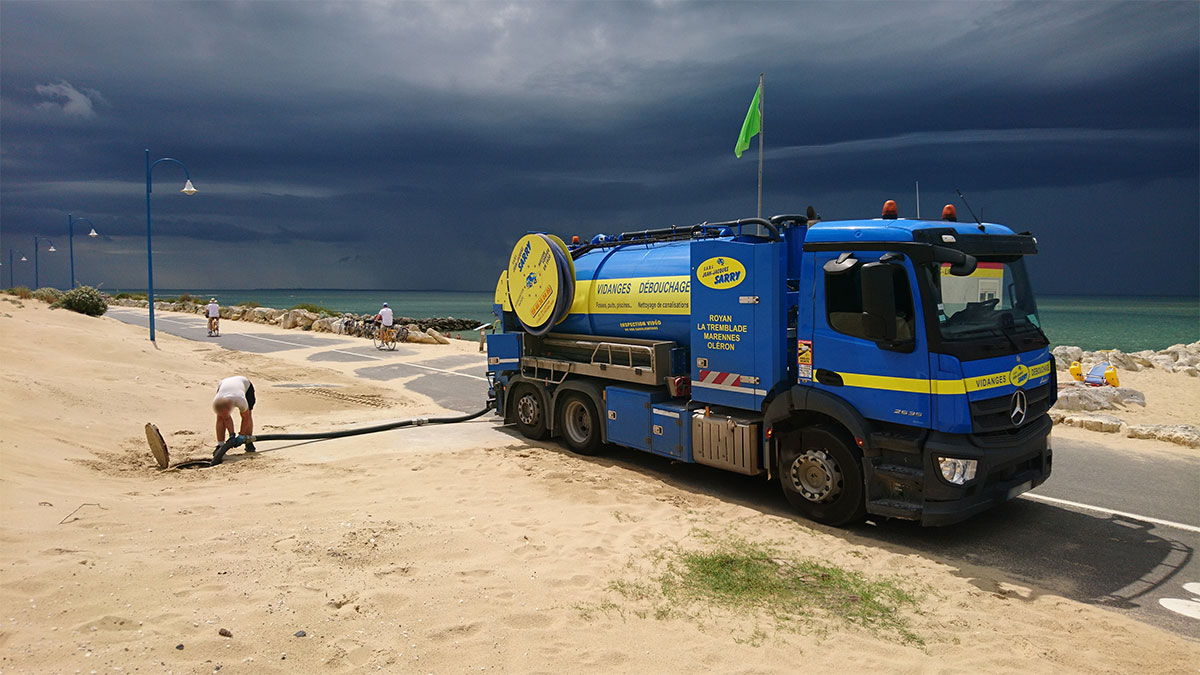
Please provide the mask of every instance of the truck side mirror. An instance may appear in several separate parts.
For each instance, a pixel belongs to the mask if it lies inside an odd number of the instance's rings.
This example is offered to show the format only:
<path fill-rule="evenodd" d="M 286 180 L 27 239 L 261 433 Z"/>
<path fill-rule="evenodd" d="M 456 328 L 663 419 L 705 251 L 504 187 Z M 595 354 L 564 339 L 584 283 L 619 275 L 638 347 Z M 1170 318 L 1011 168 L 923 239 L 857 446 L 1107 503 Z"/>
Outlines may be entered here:
<path fill-rule="evenodd" d="M 897 317 L 895 305 L 895 272 L 901 266 L 885 263 L 874 262 L 863 265 L 861 270 L 862 288 L 862 323 L 865 336 L 869 339 L 879 342 L 891 342 L 896 340 L 897 334 L 896 325 Z"/>
<path fill-rule="evenodd" d="M 839 274 L 843 274 L 852 270 L 860 261 L 855 258 L 851 252 L 843 252 L 838 258 L 829 260 L 824 264 L 823 269 L 826 273 L 835 275 Z"/>
<path fill-rule="evenodd" d="M 977 267 L 977 258 L 968 254 L 962 254 L 962 259 L 953 261 L 949 268 L 950 274 L 954 276 L 963 277 L 969 276 L 975 272 Z"/>
<path fill-rule="evenodd" d="M 960 277 L 969 276 L 975 272 L 978 262 L 976 258 L 959 250 L 946 247 L 934 246 L 932 260 L 939 263 L 950 263 L 948 270 L 951 275 Z"/>
<path fill-rule="evenodd" d="M 965 255 L 965 260 L 957 263 L 951 264 L 949 270 L 952 275 L 962 277 L 969 276 L 975 272 L 977 267 L 977 259 L 969 255 Z"/>

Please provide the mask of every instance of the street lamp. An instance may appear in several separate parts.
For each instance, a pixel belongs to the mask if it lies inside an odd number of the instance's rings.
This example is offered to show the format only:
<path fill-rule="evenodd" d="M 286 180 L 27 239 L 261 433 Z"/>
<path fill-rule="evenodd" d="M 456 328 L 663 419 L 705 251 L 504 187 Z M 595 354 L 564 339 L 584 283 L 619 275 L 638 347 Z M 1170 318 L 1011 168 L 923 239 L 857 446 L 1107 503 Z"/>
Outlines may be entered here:
<path fill-rule="evenodd" d="M 11 289 L 15 284 L 13 275 L 14 271 L 13 257 L 14 249 L 9 248 L 9 266 L 10 282 L 9 286 Z M 25 262 L 28 260 L 20 250 L 16 250 L 16 253 L 21 254 L 20 261 Z"/>
<path fill-rule="evenodd" d="M 69 247 L 70 269 L 70 284 L 71 288 L 75 287 L 77 283 L 74 271 L 73 244 L 73 223 L 77 221 L 80 222 L 85 222 L 91 226 L 91 230 L 87 235 L 94 238 L 98 236 L 93 223 L 89 219 L 85 218 L 73 219 L 72 214 L 68 213 L 69 229 Z"/>
<path fill-rule="evenodd" d="M 35 268 L 35 289 L 40 288 L 39 267 L 39 261 L 40 241 L 44 240 L 51 243 L 47 251 L 53 253 L 57 250 L 49 238 L 34 236 Z"/>
<path fill-rule="evenodd" d="M 146 200 L 147 222 L 147 256 L 148 278 L 149 332 L 151 342 L 155 342 L 155 319 L 151 232 L 151 221 L 150 198 L 152 187 L 151 177 L 153 168 L 163 162 L 172 162 L 182 167 L 185 173 L 186 182 L 181 192 L 187 195 L 194 195 L 198 191 L 193 187 L 187 167 L 181 161 L 171 158 L 160 158 L 151 164 L 149 151 L 147 148 L 145 152 L 146 162 Z"/>

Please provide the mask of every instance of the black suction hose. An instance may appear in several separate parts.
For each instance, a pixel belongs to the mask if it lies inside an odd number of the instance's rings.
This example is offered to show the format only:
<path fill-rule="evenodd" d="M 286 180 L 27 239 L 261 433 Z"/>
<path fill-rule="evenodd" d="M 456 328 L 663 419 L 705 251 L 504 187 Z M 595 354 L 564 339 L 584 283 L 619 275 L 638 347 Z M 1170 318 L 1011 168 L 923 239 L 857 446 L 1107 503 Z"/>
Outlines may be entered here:
<path fill-rule="evenodd" d="M 480 417 L 493 409 L 494 405 L 490 403 L 486 408 L 474 413 L 451 417 L 413 418 L 380 425 L 330 432 L 321 432 L 286 434 L 268 434 L 249 436 L 236 435 L 224 442 L 214 453 L 210 466 L 215 466 L 221 464 L 227 451 L 240 446 L 247 442 L 286 440 L 314 440 L 333 439 L 382 432 L 405 427 L 439 424 L 451 424 L 469 421 Z"/>

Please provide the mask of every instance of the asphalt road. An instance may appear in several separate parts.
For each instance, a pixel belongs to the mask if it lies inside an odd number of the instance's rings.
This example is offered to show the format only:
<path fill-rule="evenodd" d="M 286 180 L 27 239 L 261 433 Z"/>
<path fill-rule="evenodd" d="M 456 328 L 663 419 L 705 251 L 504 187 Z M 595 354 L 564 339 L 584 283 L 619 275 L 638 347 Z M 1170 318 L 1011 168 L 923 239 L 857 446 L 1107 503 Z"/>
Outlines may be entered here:
<path fill-rule="evenodd" d="M 856 542 L 919 554 L 944 562 L 988 592 L 998 591 L 989 580 L 997 572 L 1039 595 L 1048 593 L 1102 606 L 1192 638 L 1200 639 L 1200 618 L 1168 609 L 1159 601 L 1167 598 L 1200 610 L 1200 598 L 1182 587 L 1200 581 L 1196 550 L 1200 543 L 1200 457 L 1176 453 L 1121 452 L 1083 441 L 1054 438 L 1054 473 L 1043 486 L 1001 507 L 948 528 L 923 528 L 905 521 L 871 522 L 844 530 L 817 527 Z M 363 361 L 365 367 L 355 373 L 379 381 L 421 374 L 406 384 L 451 409 L 476 411 L 486 392 L 486 384 L 452 360 L 405 363 L 391 361 L 357 339 L 299 333 L 285 337 L 253 333 L 254 324 L 238 324 L 238 329 L 221 336 L 219 343 L 223 348 L 262 353 L 319 346 L 330 348 L 308 358 L 312 360 Z M 604 455 L 587 461 L 626 466 L 686 490 L 716 495 L 774 515 L 796 518 L 776 487 L 762 481 L 692 464 L 681 464 L 627 449 L 612 448 Z M 203 317 L 157 318 L 157 330 L 192 339 L 205 340 Z M 111 310 L 110 315 L 122 321 L 145 326 L 145 312 Z M 1008 595 L 1014 603 L 1023 601 L 1020 595 Z"/>
<path fill-rule="evenodd" d="M 207 322 L 201 315 L 156 314 L 156 331 L 220 346 L 226 349 L 260 354 L 277 353 L 319 347 L 323 349 L 307 356 L 306 360 L 315 363 L 355 363 L 363 366 L 354 370 L 356 376 L 378 381 L 387 381 L 419 376 L 405 384 L 406 388 L 429 397 L 444 408 L 462 412 L 474 412 L 482 408 L 487 400 L 487 382 L 482 373 L 481 358 L 469 355 L 451 355 L 422 360 L 407 359 L 418 352 L 416 347 L 400 346 L 394 351 L 379 351 L 368 341 L 361 338 L 294 331 L 281 335 L 275 332 L 266 332 L 253 323 L 223 321 L 226 329 L 219 338 L 207 338 Z M 144 327 L 149 324 L 146 311 L 133 309 L 110 309 L 107 315 L 123 322 Z"/>

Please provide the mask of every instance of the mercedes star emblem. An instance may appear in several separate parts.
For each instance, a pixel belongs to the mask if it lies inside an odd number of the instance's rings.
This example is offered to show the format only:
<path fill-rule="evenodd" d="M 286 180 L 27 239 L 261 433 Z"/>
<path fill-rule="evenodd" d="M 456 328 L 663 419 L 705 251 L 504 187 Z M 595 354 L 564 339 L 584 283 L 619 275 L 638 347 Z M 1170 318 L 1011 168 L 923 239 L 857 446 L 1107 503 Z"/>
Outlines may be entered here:
<path fill-rule="evenodd" d="M 1027 410 L 1027 398 L 1024 391 L 1018 389 L 1014 394 L 1011 400 L 1010 419 L 1014 426 L 1020 426 L 1025 419 Z"/>

